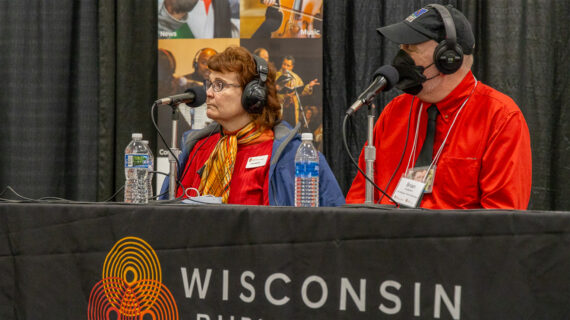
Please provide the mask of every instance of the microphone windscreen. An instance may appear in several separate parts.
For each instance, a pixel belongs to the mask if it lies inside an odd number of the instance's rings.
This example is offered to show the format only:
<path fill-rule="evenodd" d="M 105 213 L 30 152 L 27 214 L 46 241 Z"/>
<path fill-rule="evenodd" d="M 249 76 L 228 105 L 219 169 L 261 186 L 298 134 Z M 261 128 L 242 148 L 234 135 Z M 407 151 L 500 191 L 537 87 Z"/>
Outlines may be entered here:
<path fill-rule="evenodd" d="M 200 106 L 205 103 L 206 99 L 206 92 L 203 86 L 194 86 L 196 87 L 191 87 L 186 90 L 185 89 L 185 93 L 193 93 L 194 95 L 194 101 L 186 104 L 190 107 L 196 107 Z"/>
<path fill-rule="evenodd" d="M 377 78 L 378 76 L 382 76 L 386 78 L 387 82 L 385 90 L 390 90 L 394 85 L 398 83 L 399 79 L 399 74 L 396 68 L 391 65 L 384 65 L 377 69 L 374 74 L 373 79 Z"/>

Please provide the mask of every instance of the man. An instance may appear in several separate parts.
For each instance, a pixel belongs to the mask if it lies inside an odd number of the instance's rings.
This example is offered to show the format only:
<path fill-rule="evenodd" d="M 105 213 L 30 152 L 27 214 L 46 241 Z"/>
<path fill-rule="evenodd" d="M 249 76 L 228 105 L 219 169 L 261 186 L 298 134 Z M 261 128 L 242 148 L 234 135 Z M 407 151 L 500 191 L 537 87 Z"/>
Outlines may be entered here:
<path fill-rule="evenodd" d="M 461 12 L 450 6 L 428 5 L 412 14 L 401 22 L 377 29 L 379 33 L 400 45 L 400 49 L 393 63 L 400 75 L 400 81 L 396 86 L 406 93 L 395 98 L 385 107 L 374 128 L 374 141 L 376 149 L 375 172 L 375 183 L 399 203 L 411 207 L 450 209 L 497 208 L 514 209 L 526 209 L 530 198 L 532 169 L 529 131 L 521 111 L 512 99 L 482 83 L 475 78 L 470 69 L 473 63 L 474 37 L 470 24 Z M 365 180 L 361 174 L 357 174 L 347 196 L 347 203 L 362 203 L 365 199 Z M 388 198 L 375 191 L 374 200 L 386 204 L 391 203 Z M 360 166 L 364 167 L 364 153 L 360 157 Z"/>
<path fill-rule="evenodd" d="M 189 38 L 235 38 L 239 37 L 239 19 L 232 19 L 232 14 L 230 4 L 227 0 L 158 0 L 158 34 L 160 39 Z"/>
<path fill-rule="evenodd" d="M 188 12 L 195 8 L 198 0 L 159 0 L 158 5 L 159 6 L 158 13 L 158 34 L 160 39 L 179 38 L 193 38 L 195 37 L 188 24 L 189 17 Z"/>
<path fill-rule="evenodd" d="M 255 49 L 253 53 L 263 59 L 268 63 L 269 63 L 269 53 L 267 49 L 260 47 L 256 49 Z"/>
<path fill-rule="evenodd" d="M 186 83 L 186 88 L 198 86 L 203 86 L 204 82 L 208 78 L 209 70 L 207 64 L 209 59 L 217 53 L 216 49 L 208 48 L 202 48 L 196 52 L 193 61 L 193 65 L 194 71 L 191 73 L 184 76 Z M 206 105 L 204 104 L 198 107 L 191 108 L 184 104 L 178 105 L 181 113 L 186 121 L 190 125 L 192 129 L 200 129 L 212 121 L 206 115 Z M 183 132 L 189 129 L 191 129 L 183 124 L 182 125 Z"/>
<path fill-rule="evenodd" d="M 316 78 L 310 81 L 306 86 L 300 76 L 293 72 L 295 60 L 294 56 L 285 56 L 282 62 L 281 69 L 276 74 L 277 80 L 276 87 L 278 91 L 278 95 L 279 101 L 282 107 L 283 120 L 284 120 L 293 125 L 300 121 L 300 115 L 302 118 L 300 96 L 311 95 L 313 92 L 313 87 L 320 84 Z M 303 122 L 305 127 L 307 124 Z"/>
<path fill-rule="evenodd" d="M 296 130 L 281 122 L 280 108 L 276 95 L 274 66 L 266 64 L 264 60 L 251 54 L 247 49 L 240 47 L 228 47 L 225 51 L 212 57 L 208 62 L 210 73 L 205 83 L 206 93 L 207 115 L 216 122 L 201 130 L 187 133 L 182 142 L 181 169 L 179 174 L 180 186 L 176 197 L 193 197 L 198 193 L 202 195 L 211 195 L 220 199 L 222 203 L 236 204 L 294 206 L 294 194 L 295 154 L 301 142 Z M 337 182 L 323 155 L 319 154 L 319 198 L 320 206 L 336 206 L 344 204 L 344 198 Z M 167 191 L 168 178 L 162 188 Z"/>
<path fill-rule="evenodd" d="M 202 48 L 196 52 L 193 61 L 193 65 L 194 71 L 191 73 L 184 76 L 188 79 L 188 86 L 202 86 L 205 79 L 207 79 L 209 71 L 207 64 L 209 59 L 217 53 L 216 49 L 208 48 Z"/>

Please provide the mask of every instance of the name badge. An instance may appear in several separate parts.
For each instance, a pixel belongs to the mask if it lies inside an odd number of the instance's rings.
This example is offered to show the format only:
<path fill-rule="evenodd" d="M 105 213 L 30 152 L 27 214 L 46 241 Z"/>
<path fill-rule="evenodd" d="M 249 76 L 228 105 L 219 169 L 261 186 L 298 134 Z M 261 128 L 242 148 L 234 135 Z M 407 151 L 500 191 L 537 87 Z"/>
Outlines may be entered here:
<path fill-rule="evenodd" d="M 222 202 L 222 198 L 208 195 L 206 196 L 201 196 L 191 197 L 187 199 L 182 200 L 182 203 L 189 204 L 201 205 L 210 204 L 221 204 Z"/>
<path fill-rule="evenodd" d="M 422 182 L 413 180 L 408 178 L 402 177 L 399 182 L 396 188 L 392 197 L 396 202 L 403 206 L 413 208 L 417 207 L 423 195 L 426 184 Z"/>
<path fill-rule="evenodd" d="M 268 155 L 264 155 L 262 156 L 251 157 L 249 158 L 248 159 L 246 166 L 246 169 L 253 168 L 261 167 L 266 165 L 268 157 Z"/>

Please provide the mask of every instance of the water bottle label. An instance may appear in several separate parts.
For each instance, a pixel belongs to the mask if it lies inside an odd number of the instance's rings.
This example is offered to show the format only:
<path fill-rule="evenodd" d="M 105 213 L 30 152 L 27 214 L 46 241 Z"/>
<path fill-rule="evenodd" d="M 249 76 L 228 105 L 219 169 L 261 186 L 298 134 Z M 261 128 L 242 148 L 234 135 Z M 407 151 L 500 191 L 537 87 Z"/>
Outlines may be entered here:
<path fill-rule="evenodd" d="M 305 178 L 318 177 L 319 175 L 319 163 L 317 162 L 297 162 L 295 163 L 296 169 L 296 174 L 295 172 L 296 177 L 307 177 Z"/>
<path fill-rule="evenodd" d="M 125 157 L 125 168 L 142 168 L 149 169 L 150 167 L 150 156 L 148 155 L 136 154 L 126 154 Z"/>

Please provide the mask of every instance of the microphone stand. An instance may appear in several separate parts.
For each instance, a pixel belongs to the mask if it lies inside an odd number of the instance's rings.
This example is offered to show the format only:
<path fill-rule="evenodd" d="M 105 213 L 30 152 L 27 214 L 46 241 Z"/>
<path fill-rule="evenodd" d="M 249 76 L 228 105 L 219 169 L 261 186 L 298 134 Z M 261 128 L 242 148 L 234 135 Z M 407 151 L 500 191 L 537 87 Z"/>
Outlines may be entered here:
<path fill-rule="evenodd" d="M 374 204 L 374 190 L 373 186 L 372 181 L 374 181 L 374 163 L 376 159 L 376 149 L 373 142 L 374 113 L 375 105 L 372 103 L 368 105 L 368 109 L 367 126 L 368 124 L 367 133 L 367 145 L 365 149 L 366 175 L 369 179 L 366 180 L 365 191 L 365 204 Z"/>
<path fill-rule="evenodd" d="M 178 172 L 177 171 L 178 164 L 177 163 L 177 159 L 181 152 L 177 145 L 178 125 L 179 115 L 178 108 L 178 104 L 172 102 L 170 105 L 172 109 L 172 115 L 171 140 L 171 144 L 169 156 L 169 163 L 170 167 L 169 174 L 169 200 L 175 199 L 176 193 L 176 184 Z"/>

